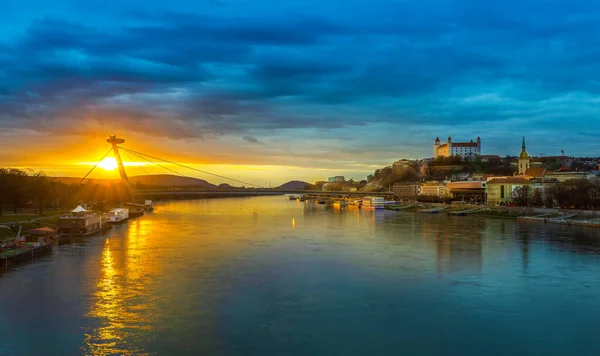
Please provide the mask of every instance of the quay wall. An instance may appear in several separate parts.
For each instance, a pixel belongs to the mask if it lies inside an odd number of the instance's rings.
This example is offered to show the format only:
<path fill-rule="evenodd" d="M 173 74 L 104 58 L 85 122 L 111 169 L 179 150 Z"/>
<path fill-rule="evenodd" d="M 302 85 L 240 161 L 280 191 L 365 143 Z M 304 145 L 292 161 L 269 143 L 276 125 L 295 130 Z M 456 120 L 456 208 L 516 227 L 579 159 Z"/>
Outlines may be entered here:
<path fill-rule="evenodd" d="M 52 242 L 41 246 L 37 248 L 31 248 L 23 251 L 17 254 L 5 257 L 0 257 L 0 274 L 1 274 L 20 264 L 32 261 L 34 261 L 38 258 L 48 254 L 52 251 L 53 246 Z"/>

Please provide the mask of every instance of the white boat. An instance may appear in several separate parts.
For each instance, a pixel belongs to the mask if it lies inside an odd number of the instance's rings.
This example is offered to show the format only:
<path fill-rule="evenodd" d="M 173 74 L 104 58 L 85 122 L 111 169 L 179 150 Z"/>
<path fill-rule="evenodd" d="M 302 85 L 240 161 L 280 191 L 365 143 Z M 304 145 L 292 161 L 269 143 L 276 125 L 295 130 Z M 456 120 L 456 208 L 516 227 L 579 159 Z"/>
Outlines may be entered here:
<path fill-rule="evenodd" d="M 362 200 L 362 209 L 383 209 L 384 207 L 385 201 L 383 197 L 364 197 Z"/>
<path fill-rule="evenodd" d="M 117 208 L 109 211 L 108 217 L 108 221 L 111 223 L 119 223 L 123 222 L 127 220 L 129 216 L 129 209 L 123 208 Z"/>

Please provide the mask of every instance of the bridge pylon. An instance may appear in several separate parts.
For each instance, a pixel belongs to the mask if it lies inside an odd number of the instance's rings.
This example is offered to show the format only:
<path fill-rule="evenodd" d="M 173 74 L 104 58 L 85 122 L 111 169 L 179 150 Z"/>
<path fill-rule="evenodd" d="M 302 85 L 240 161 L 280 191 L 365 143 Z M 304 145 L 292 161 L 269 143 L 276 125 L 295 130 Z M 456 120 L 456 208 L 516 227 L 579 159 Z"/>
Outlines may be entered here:
<path fill-rule="evenodd" d="M 117 145 L 125 142 L 125 140 L 121 138 L 118 138 L 114 135 L 110 135 L 106 141 L 111 144 L 113 149 L 114 155 L 117 161 L 121 180 L 127 190 L 127 194 L 131 196 L 131 192 L 130 185 L 122 160 L 120 155 L 119 150 Z"/>

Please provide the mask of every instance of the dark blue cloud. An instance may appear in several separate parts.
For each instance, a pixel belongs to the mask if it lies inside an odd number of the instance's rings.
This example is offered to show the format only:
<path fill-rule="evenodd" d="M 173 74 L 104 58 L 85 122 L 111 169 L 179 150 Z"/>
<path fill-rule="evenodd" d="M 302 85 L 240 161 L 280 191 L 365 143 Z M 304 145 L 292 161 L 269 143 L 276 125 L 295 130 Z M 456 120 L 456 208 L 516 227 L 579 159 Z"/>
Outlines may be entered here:
<path fill-rule="evenodd" d="M 544 140 L 553 129 L 572 140 L 589 140 L 572 126 L 598 124 L 600 88 L 600 51 L 595 44 L 600 40 L 599 5 L 592 2 L 511 1 L 491 3 L 469 0 L 407 2 L 382 0 L 379 6 L 341 2 L 315 3 L 308 7 L 294 1 L 276 6 L 261 1 L 253 3 L 255 12 L 236 1 L 197 3 L 181 1 L 148 3 L 146 9 L 128 8 L 119 12 L 99 11 L 97 15 L 69 2 L 56 2 L 64 11 L 32 10 L 9 36 L 0 36 L 0 129 L 17 127 L 72 133 L 82 129 L 72 123 L 80 118 L 177 138 L 204 137 L 208 135 L 235 135 L 252 144 L 255 133 L 278 136 L 278 130 L 336 129 L 386 124 L 386 131 L 395 130 L 408 142 L 415 143 L 416 131 L 427 146 L 430 136 L 476 132 L 483 137 L 489 134 L 491 147 L 504 148 L 503 142 L 520 130 Z"/>

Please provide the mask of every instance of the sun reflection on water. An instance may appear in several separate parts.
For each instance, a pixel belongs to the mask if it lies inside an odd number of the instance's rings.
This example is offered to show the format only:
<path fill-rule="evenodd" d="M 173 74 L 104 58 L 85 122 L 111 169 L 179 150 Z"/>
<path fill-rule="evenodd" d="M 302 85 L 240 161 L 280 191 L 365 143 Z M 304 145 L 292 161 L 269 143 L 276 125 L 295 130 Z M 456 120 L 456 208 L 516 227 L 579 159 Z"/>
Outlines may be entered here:
<path fill-rule="evenodd" d="M 145 354 L 143 350 L 128 346 L 126 341 L 135 333 L 142 331 L 142 334 L 150 329 L 151 317 L 152 313 L 148 311 L 150 302 L 147 288 L 153 268 L 153 264 L 149 263 L 146 251 L 148 242 L 147 237 L 151 228 L 151 221 L 140 219 L 129 222 L 127 240 L 106 240 L 101 257 L 100 270 L 100 277 L 96 285 L 96 292 L 88 316 L 99 320 L 100 326 L 85 336 L 85 344 L 83 352 L 87 354 L 98 354 L 141 355 Z"/>

